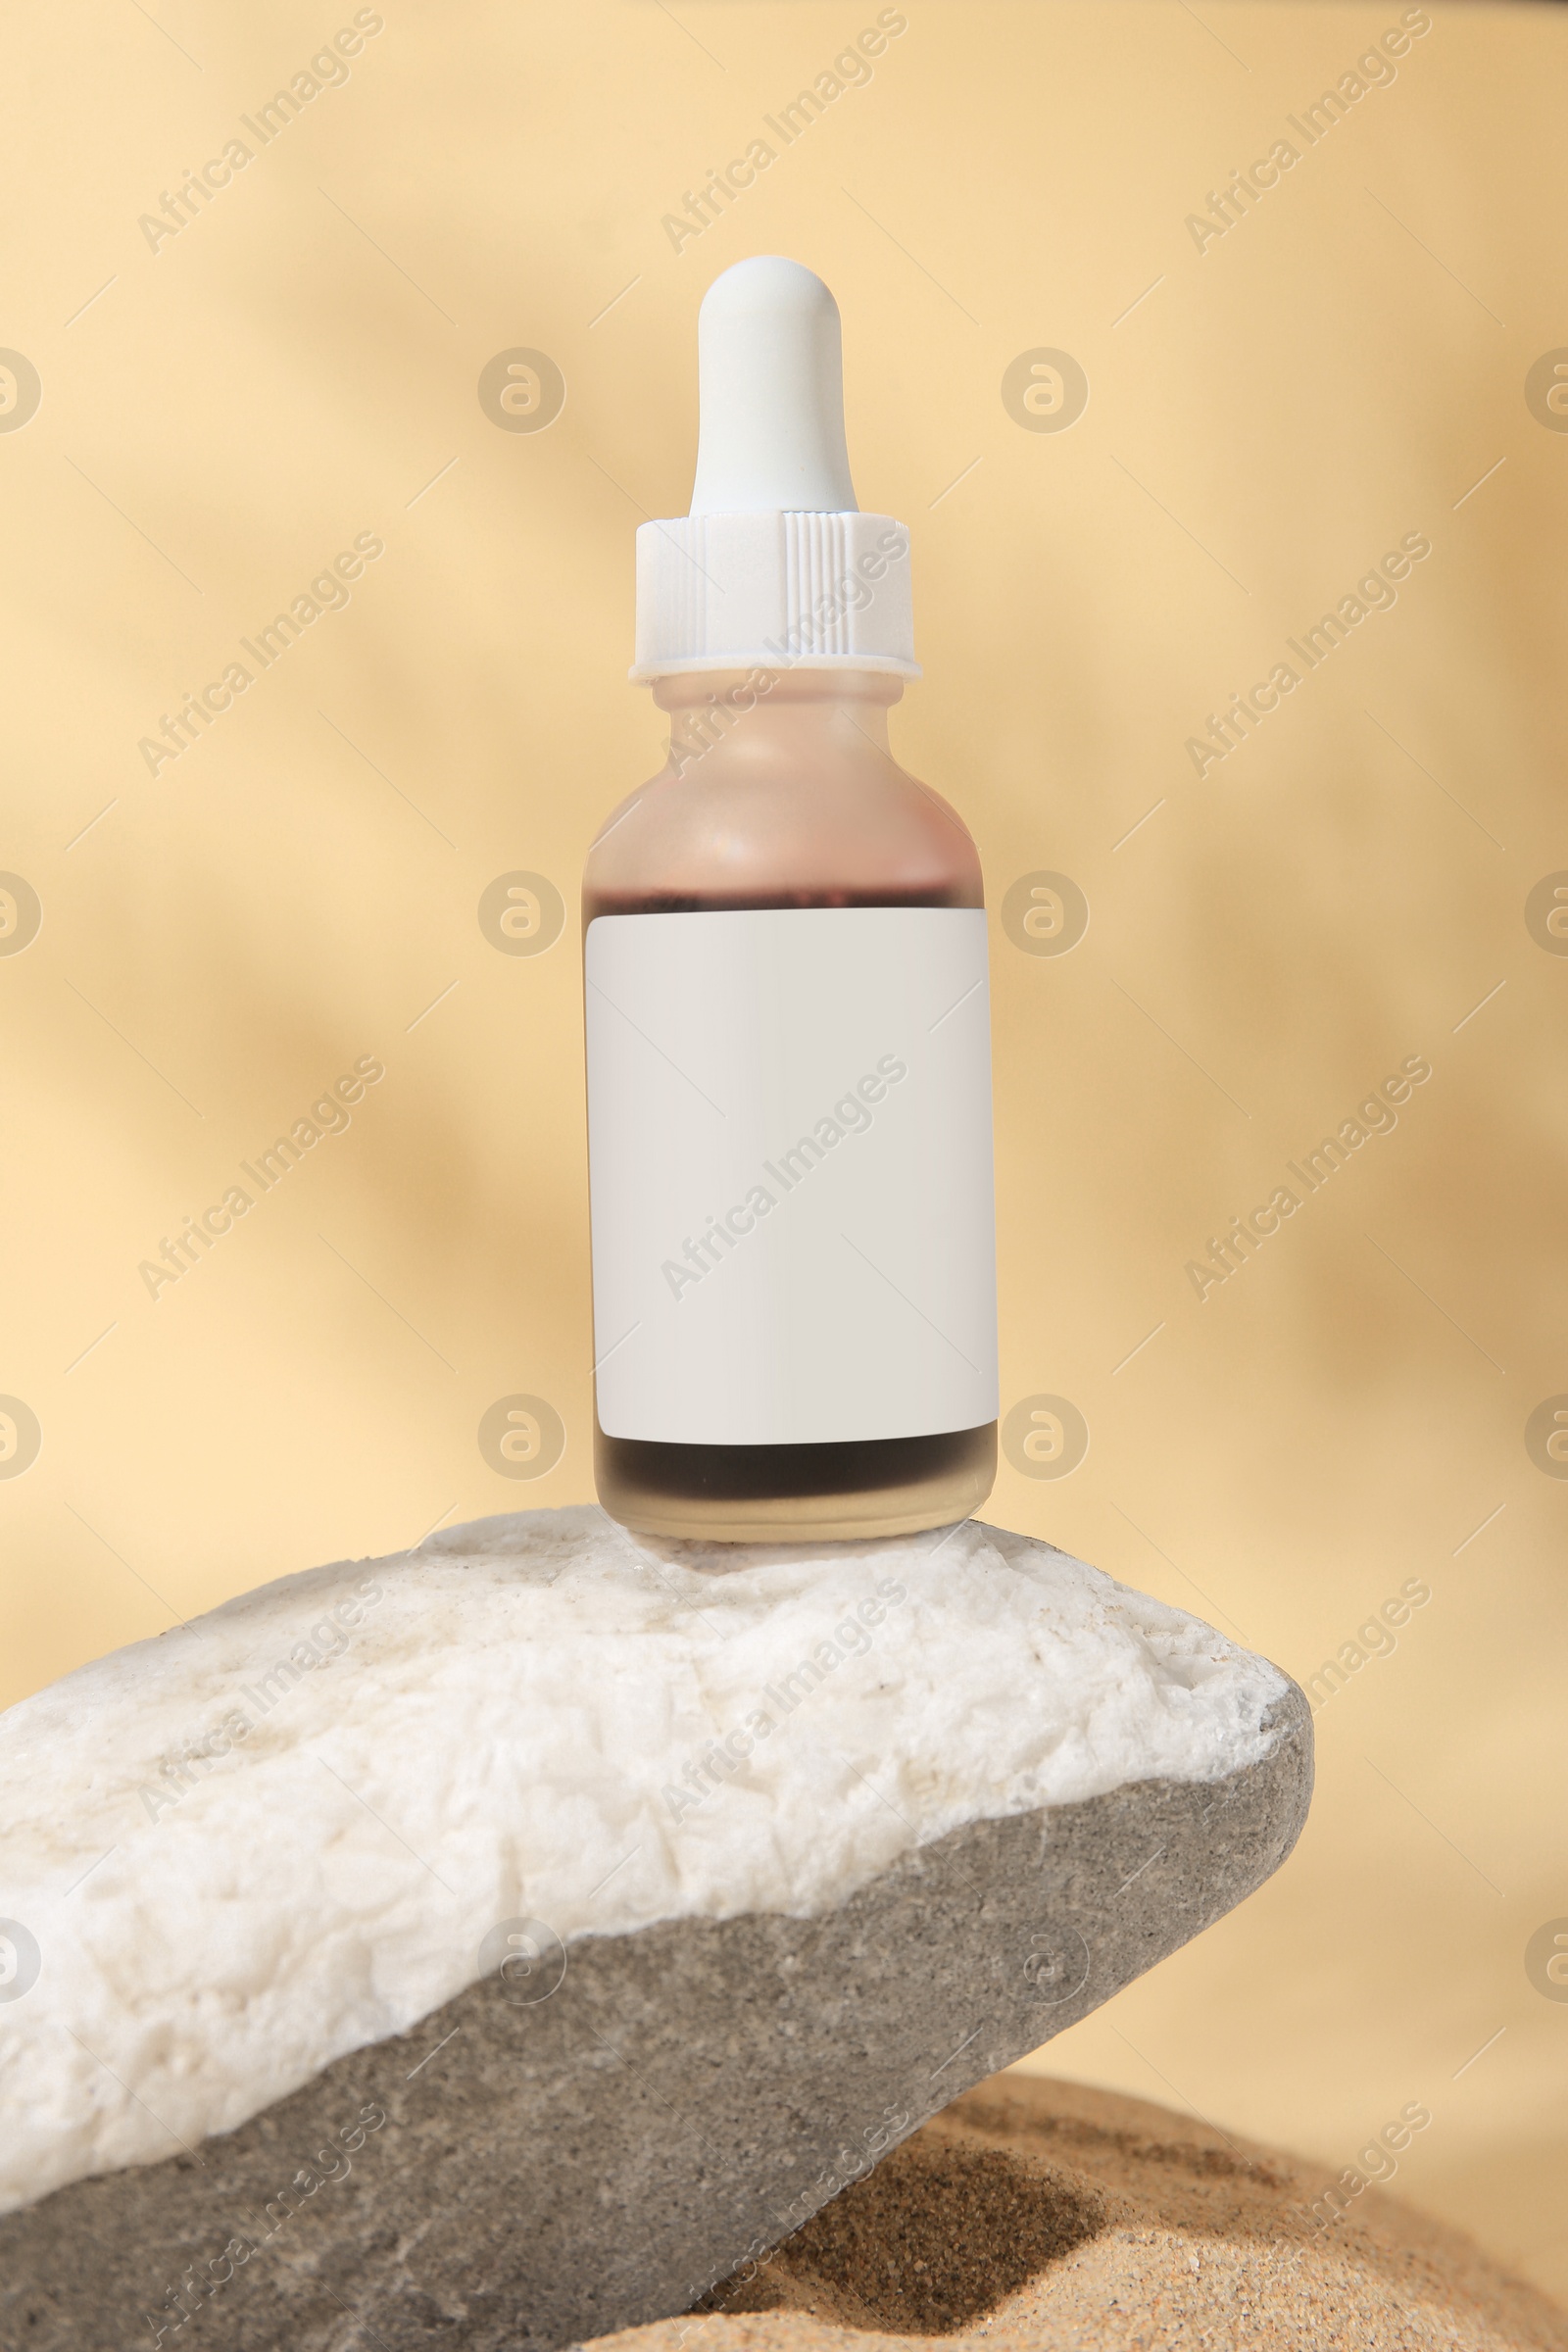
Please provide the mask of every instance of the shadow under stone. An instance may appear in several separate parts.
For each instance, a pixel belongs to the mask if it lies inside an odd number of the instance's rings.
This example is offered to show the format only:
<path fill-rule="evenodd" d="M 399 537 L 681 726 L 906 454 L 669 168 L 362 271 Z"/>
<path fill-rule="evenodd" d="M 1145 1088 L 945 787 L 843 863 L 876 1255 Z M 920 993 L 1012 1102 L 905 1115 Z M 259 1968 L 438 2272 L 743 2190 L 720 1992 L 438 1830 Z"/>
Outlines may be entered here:
<path fill-rule="evenodd" d="M 711 2291 L 696 2308 L 720 2313 L 830 2309 L 840 2325 L 898 2334 L 952 2334 L 985 2316 L 1051 2265 L 1105 2228 L 1102 2206 L 998 2150 L 917 2141 L 899 2146 L 864 2180 L 845 2190 L 781 2246 L 765 2266 L 755 2264 Z"/>

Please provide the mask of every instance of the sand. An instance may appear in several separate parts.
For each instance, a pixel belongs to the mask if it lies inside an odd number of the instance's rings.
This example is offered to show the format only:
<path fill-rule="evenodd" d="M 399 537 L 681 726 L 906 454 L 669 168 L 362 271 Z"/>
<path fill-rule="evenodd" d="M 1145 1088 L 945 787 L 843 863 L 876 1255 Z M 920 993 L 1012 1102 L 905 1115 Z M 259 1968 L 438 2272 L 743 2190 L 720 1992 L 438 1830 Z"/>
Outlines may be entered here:
<path fill-rule="evenodd" d="M 1568 2352 L 1568 2316 L 1492 2263 L 1461 2234 L 1370 2186 L 1327 2228 L 1308 2210 L 1336 2177 L 1322 2166 L 1248 2142 L 1164 2108 L 1071 2083 L 1007 2074 L 991 2078 L 936 2118 L 827 2207 L 754 2273 L 715 2290 L 697 2314 L 599 2339 L 601 2352 L 863 2352 L 935 2334 L 995 2352 L 1163 2352 L 1170 2346 L 1272 2352 L 1480 2352 L 1514 2346 Z"/>

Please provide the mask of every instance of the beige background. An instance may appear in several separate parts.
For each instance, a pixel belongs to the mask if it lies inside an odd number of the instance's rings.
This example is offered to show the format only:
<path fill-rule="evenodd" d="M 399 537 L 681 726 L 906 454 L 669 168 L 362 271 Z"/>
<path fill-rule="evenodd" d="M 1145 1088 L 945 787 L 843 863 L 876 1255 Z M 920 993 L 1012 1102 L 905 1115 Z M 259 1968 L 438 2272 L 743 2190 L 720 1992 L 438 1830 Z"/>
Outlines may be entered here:
<path fill-rule="evenodd" d="M 43 405 L 0 445 L 11 650 L 0 860 L 39 894 L 43 928 L 0 968 L 7 1071 L 1 1387 L 39 1416 L 42 1452 L 0 1490 L 5 1698 L 284 1570 L 415 1542 L 437 1521 L 590 1495 L 588 1295 L 575 926 L 537 959 L 497 954 L 475 919 L 484 885 L 513 867 L 548 874 L 569 903 L 596 823 L 659 759 L 657 713 L 627 683 L 635 523 L 685 509 L 694 450 L 694 316 L 710 277 L 751 251 L 789 252 L 825 273 L 845 312 L 851 444 L 861 501 L 912 524 L 922 683 L 893 720 L 900 756 L 957 801 L 981 843 L 993 905 L 1033 868 L 1070 873 L 1093 908 L 1087 937 L 1055 959 L 994 941 L 1004 1396 L 1066 1395 L 1091 1426 L 1088 1459 L 1056 1484 L 1003 1471 L 990 1512 L 1219 1620 L 1305 1680 L 1409 1577 L 1433 1599 L 1320 1710 L 1320 1794 L 1297 1858 L 1254 1902 L 1047 2051 L 1044 2062 L 1345 2163 L 1409 2100 L 1433 2111 L 1396 2184 L 1561 2292 L 1568 2014 L 1526 1978 L 1527 1939 L 1568 1908 L 1563 1788 L 1564 1485 L 1527 1456 L 1526 1416 L 1568 1384 L 1562 1206 L 1564 959 L 1526 931 L 1526 894 L 1568 859 L 1561 778 L 1567 443 L 1527 410 L 1526 370 L 1568 337 L 1568 34 L 1559 12 L 1455 8 L 1235 230 L 1199 255 L 1183 220 L 1400 16 L 1389 6 L 907 5 L 908 30 L 715 224 L 675 254 L 660 220 L 877 15 L 871 5 L 398 5 L 352 69 L 155 255 L 137 222 L 352 17 L 349 7 L 98 1 L 12 24 L 4 146 L 12 255 L 1 338 L 38 368 Z M 1199 1303 L 1183 1264 L 1411 1054 L 1433 1078 L 1243 1273 Z M 1184 740 L 1412 529 L 1433 555 L 1246 746 L 1197 779 Z M 386 1066 L 354 1116 L 155 1304 L 137 1265 L 363 1054 Z M 353 593 L 155 781 L 136 744 L 364 530 L 386 545 Z M 557 1406 L 566 1453 L 536 1486 L 498 1477 L 475 1445 L 484 1408 L 521 1390 Z M 547 432 L 500 432 L 475 398 L 485 361 L 519 344 L 555 358 L 568 398 Z M 1093 389 L 1070 432 L 1022 431 L 998 395 L 1007 363 L 1038 345 L 1072 352 Z"/>

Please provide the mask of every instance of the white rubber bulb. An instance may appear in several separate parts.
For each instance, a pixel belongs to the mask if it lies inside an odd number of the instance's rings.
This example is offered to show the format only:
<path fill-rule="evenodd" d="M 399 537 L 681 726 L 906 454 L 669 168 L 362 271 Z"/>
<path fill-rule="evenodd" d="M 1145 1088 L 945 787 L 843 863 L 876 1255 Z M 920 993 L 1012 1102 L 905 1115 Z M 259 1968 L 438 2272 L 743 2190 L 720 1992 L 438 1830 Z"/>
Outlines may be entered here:
<path fill-rule="evenodd" d="M 710 286 L 699 316 L 700 436 L 691 511 L 693 515 L 779 511 L 858 512 L 844 431 L 841 316 L 831 291 L 814 272 L 785 257 L 756 256 L 731 267 Z"/>

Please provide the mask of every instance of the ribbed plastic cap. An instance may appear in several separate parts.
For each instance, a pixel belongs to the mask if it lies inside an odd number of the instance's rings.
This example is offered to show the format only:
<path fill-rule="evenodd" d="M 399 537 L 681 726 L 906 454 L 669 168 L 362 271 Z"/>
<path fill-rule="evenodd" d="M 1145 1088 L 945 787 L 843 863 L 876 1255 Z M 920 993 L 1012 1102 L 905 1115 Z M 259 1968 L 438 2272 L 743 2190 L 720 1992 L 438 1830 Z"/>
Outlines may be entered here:
<path fill-rule="evenodd" d="M 699 317 L 700 442 L 690 514 L 642 525 L 637 534 L 637 641 L 633 679 L 719 668 L 859 667 L 914 677 L 907 530 L 891 517 L 862 514 L 857 506 L 844 434 L 841 318 L 831 291 L 815 273 L 785 258 L 760 255 L 730 268 L 710 287 Z"/>

